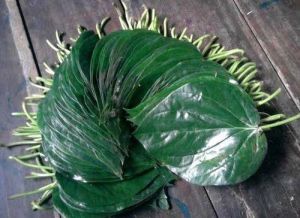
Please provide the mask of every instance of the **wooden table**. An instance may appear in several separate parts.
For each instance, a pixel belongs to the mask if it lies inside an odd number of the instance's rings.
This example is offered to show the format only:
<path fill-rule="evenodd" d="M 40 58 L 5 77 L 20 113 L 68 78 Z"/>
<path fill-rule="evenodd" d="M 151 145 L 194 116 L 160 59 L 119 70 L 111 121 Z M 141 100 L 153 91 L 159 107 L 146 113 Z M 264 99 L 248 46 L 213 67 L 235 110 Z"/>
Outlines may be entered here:
<path fill-rule="evenodd" d="M 213 33 L 220 37 L 223 44 L 228 48 L 242 48 L 247 52 L 247 56 L 256 61 L 259 67 L 259 77 L 265 81 L 265 85 L 268 90 L 274 90 L 279 86 L 282 90 L 282 94 L 272 104 L 273 109 L 289 115 L 298 113 L 300 108 L 300 1 L 292 0 L 183 0 L 153 0 L 149 1 L 143 0 L 126 1 L 132 15 L 140 15 L 142 4 L 155 8 L 161 16 L 167 16 L 171 22 L 180 28 L 188 27 L 189 32 L 197 34 Z M 54 40 L 54 33 L 56 29 L 66 32 L 71 36 L 75 34 L 77 23 L 93 29 L 95 24 L 105 16 L 111 16 L 112 20 L 108 26 L 108 30 L 114 30 L 120 28 L 110 0 L 1 0 L 0 5 L 0 111 L 0 142 L 7 143 L 13 140 L 10 131 L 25 121 L 11 117 L 10 113 L 21 109 L 21 102 L 27 92 L 35 92 L 28 85 L 28 77 L 43 74 L 44 70 L 42 64 L 45 60 L 49 63 L 54 62 L 55 56 L 45 43 L 46 39 Z M 214 187 L 202 187 L 191 185 L 181 181 L 169 190 L 173 207 L 170 211 L 141 210 L 131 213 L 127 217 L 280 217 L 292 218 L 300 216 L 300 121 L 275 129 L 268 133 L 269 150 L 266 159 L 257 173 L 245 182 L 236 186 Z M 0 153 L 0 218 L 6 218 L 53 217 L 53 211 L 31 212 L 30 202 L 33 197 L 28 197 L 12 201 L 6 198 L 12 194 L 32 189 L 41 185 L 22 178 L 29 172 L 6 158 L 10 155 L 21 153 L 22 147 L 9 150 L 2 149 Z"/>

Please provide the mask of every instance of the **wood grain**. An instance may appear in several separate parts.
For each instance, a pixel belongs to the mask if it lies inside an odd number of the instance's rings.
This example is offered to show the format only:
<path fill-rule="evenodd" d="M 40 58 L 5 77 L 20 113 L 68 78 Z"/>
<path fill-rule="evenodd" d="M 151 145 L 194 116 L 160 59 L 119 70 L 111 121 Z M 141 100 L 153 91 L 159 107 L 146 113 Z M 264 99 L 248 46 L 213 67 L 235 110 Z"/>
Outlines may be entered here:
<path fill-rule="evenodd" d="M 293 217 L 298 217 L 300 212 L 300 203 L 298 197 L 300 193 L 297 189 L 298 184 L 300 184 L 300 178 L 297 173 L 300 168 L 299 141 L 299 121 L 290 126 L 274 129 L 268 133 L 269 143 L 269 151 L 267 157 L 259 171 L 251 178 L 240 185 L 223 187 L 205 187 L 213 204 L 218 216 L 223 217 L 273 217 L 277 216 L 282 217 L 286 216 Z M 172 1 L 146 1 L 131 1 L 132 14 L 138 14 L 140 6 L 144 3 L 151 7 L 158 8 L 158 14 L 166 16 L 181 29 L 187 26 L 191 33 L 202 34 L 209 33 L 213 33 L 218 36 L 226 47 L 231 48 L 239 47 L 245 50 L 250 58 L 257 62 L 260 71 L 259 76 L 265 83 L 267 90 L 274 90 L 280 87 L 285 91 L 285 87 L 270 61 L 268 57 L 264 52 L 233 1 L 179 1 L 175 3 Z M 288 114 L 294 114 L 300 112 L 289 96 L 288 92 L 283 91 L 281 95 L 268 110 L 278 110 Z"/>
<path fill-rule="evenodd" d="M 112 15 L 112 19 L 107 28 L 108 32 L 119 29 L 119 23 L 115 9 L 109 1 L 88 1 L 90 2 L 69 1 L 66 5 L 64 1 L 48 1 L 38 2 L 33 0 L 31 1 L 20 1 L 28 29 L 33 43 L 33 47 L 40 67 L 42 68 L 42 63 L 45 61 L 52 64 L 56 58 L 52 50 L 47 45 L 44 41 L 48 38 L 53 41 L 55 38 L 54 33 L 56 29 L 69 33 L 68 36 L 73 36 L 77 34 L 76 29 L 76 25 L 80 24 L 88 28 L 94 29 L 96 22 L 107 16 Z M 155 216 L 162 217 L 181 217 L 185 214 L 196 215 L 200 215 L 204 217 L 215 217 L 214 211 L 206 194 L 205 190 L 201 187 L 193 187 L 182 181 L 176 190 L 172 191 L 172 196 L 179 206 L 174 206 L 174 210 L 157 212 Z M 134 216 L 143 217 L 149 214 L 150 218 L 154 213 L 149 213 L 149 209 L 135 212 L 127 216 Z M 186 190 L 194 190 L 191 195 L 186 195 Z M 183 211 L 182 205 L 187 205 L 187 212 Z M 179 198 L 179 196 L 185 196 L 184 198 Z M 42 26 L 47 26 L 47 28 L 42 28 Z"/>
<path fill-rule="evenodd" d="M 115 11 L 111 1 L 103 0 L 91 1 L 67 0 L 69 1 L 56 0 L 52 1 L 24 0 L 19 0 L 20 3 L 33 45 L 34 50 L 38 61 L 38 67 L 43 75 L 44 69 L 43 62 L 51 64 L 57 61 L 56 55 L 54 51 L 50 49 L 46 41 L 48 38 L 51 42 L 55 42 L 55 31 L 57 30 L 68 34 L 64 37 L 68 40 L 71 37 L 75 38 L 78 34 L 76 26 L 81 25 L 90 29 L 95 29 L 96 23 L 101 21 L 104 17 L 111 16 L 116 17 L 116 11 Z M 107 26 L 107 30 L 110 31 L 119 29 L 119 23 L 117 19 L 112 19 Z"/>
<path fill-rule="evenodd" d="M 299 56 L 300 58 L 300 2 L 295 0 L 274 0 L 270 1 L 262 0 L 249 1 L 243 0 L 235 0 L 235 2 L 253 33 L 262 47 L 262 50 L 268 55 L 269 59 L 283 82 L 291 97 L 298 107 L 300 109 L 300 61 Z"/>
<path fill-rule="evenodd" d="M 0 1 L 0 25 L 1 29 L 0 36 L 0 67 L 1 71 L 0 90 L 0 142 L 5 144 L 17 139 L 11 136 L 12 130 L 18 126 L 24 123 L 23 119 L 12 117 L 11 112 L 21 111 L 21 103 L 28 92 L 37 92 L 30 88 L 28 82 L 28 77 L 37 75 L 31 53 L 18 10 L 14 1 Z M 27 197 L 15 200 L 8 200 L 8 197 L 14 194 L 30 191 L 42 186 L 45 182 L 25 181 L 24 176 L 28 174 L 29 170 L 10 160 L 8 160 L 8 156 L 21 154 L 24 148 L 14 148 L 10 149 L 1 149 L 0 154 L 0 218 L 30 217 L 53 217 L 53 211 L 44 211 L 40 213 L 36 213 L 32 211 L 30 203 L 35 197 Z"/>
<path fill-rule="evenodd" d="M 223 187 L 205 187 L 191 186 L 184 182 L 180 182 L 169 191 L 173 199 L 173 211 L 155 213 L 150 210 L 142 210 L 126 215 L 129 217 L 212 217 L 216 215 L 220 217 L 298 217 L 300 213 L 300 191 L 297 187 L 300 183 L 300 178 L 299 174 L 300 166 L 299 132 L 300 124 L 297 122 L 291 125 L 275 129 L 268 133 L 269 145 L 269 151 L 267 157 L 259 171 L 247 181 L 239 185 Z M 260 71 L 259 76 L 265 83 L 267 90 L 274 90 L 279 86 L 283 91 L 281 95 L 267 110 L 272 111 L 279 111 L 291 115 L 299 112 L 295 100 L 299 94 L 297 85 L 299 81 L 294 71 L 283 71 L 289 64 L 288 59 L 277 62 L 274 56 L 270 56 L 267 50 L 266 42 L 262 43 L 264 39 L 257 34 L 253 34 L 253 29 L 243 15 L 242 4 L 237 5 L 233 0 L 216 0 L 208 1 L 192 0 L 180 1 L 169 0 L 161 1 L 157 0 L 147 1 L 136 0 L 132 1 L 126 1 L 130 11 L 134 15 L 140 14 L 142 4 L 155 8 L 162 17 L 167 16 L 180 30 L 187 26 L 190 33 L 200 34 L 213 33 L 220 37 L 223 44 L 229 48 L 242 48 L 247 51 L 247 56 L 257 62 Z M 93 29 L 95 23 L 105 16 L 113 15 L 112 22 L 108 25 L 108 30 L 114 30 L 119 27 L 111 1 L 81 1 L 77 0 L 67 1 L 57 0 L 53 1 L 19 0 L 39 66 L 42 69 L 42 62 L 47 61 L 51 64 L 55 59 L 54 53 L 47 47 L 45 41 L 48 37 L 53 41 L 55 29 L 68 32 L 70 37 L 75 34 L 75 24 L 81 24 Z M 277 47 L 284 43 L 284 37 L 275 34 Z M 293 52 L 296 57 L 292 59 L 294 67 L 300 54 Z M 268 22 L 259 22 L 260 28 L 267 28 Z M 284 73 L 288 86 L 283 78 Z"/>

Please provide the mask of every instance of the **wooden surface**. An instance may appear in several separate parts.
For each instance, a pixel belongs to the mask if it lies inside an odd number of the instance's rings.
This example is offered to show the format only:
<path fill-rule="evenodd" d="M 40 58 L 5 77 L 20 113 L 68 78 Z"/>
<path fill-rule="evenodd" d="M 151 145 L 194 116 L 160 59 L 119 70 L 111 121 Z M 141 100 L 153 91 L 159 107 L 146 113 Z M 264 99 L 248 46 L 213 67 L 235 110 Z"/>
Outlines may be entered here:
<path fill-rule="evenodd" d="M 32 92 L 38 91 L 33 89 L 28 84 L 28 78 L 37 76 L 36 68 L 26 35 L 18 9 L 15 1 L 0 1 L 0 25 L 1 29 L 0 34 L 0 93 L 0 108 L 1 112 L 0 119 L 0 143 L 7 143 L 13 140 L 11 136 L 11 130 L 24 122 L 24 120 L 17 118 L 11 116 L 11 112 L 21 111 L 21 103 L 26 94 Z M 8 197 L 14 194 L 29 191 L 37 187 L 43 186 L 41 185 L 47 181 L 29 181 L 24 179 L 24 176 L 29 174 L 29 170 L 24 168 L 10 160 L 8 160 L 8 156 L 13 155 L 17 155 L 22 152 L 22 148 L 15 148 L 11 149 L 1 149 L 0 156 L 0 217 L 3 218 L 9 217 L 13 218 L 26 217 L 38 218 L 45 217 L 53 217 L 53 211 L 44 211 L 40 213 L 34 213 L 31 209 L 30 202 L 35 198 L 31 197 L 22 198 L 14 201 L 8 200 Z"/>
<path fill-rule="evenodd" d="M 171 22 L 180 28 L 188 27 L 190 33 L 201 34 L 212 33 L 220 37 L 223 44 L 229 48 L 241 48 L 245 50 L 248 57 L 256 61 L 259 67 L 259 76 L 265 83 L 267 90 L 274 90 L 278 87 L 282 88 L 282 93 L 267 110 L 278 111 L 291 115 L 299 112 L 300 106 L 299 100 L 300 94 L 300 3 L 295 0 L 262 0 L 258 1 L 236 0 L 187 0 L 183 1 L 177 0 L 147 0 L 126 0 L 130 13 L 135 16 L 141 13 L 142 4 L 155 8 L 162 17 L 167 16 Z M 19 0 L 1 0 L 0 5 L 0 67 L 1 71 L 0 90 L 0 142 L 5 143 L 11 141 L 10 131 L 23 121 L 12 118 L 9 114 L 14 111 L 20 110 L 20 102 L 27 92 L 32 90 L 26 89 L 27 85 L 26 78 L 43 72 L 42 62 L 55 62 L 55 56 L 45 43 L 46 39 L 54 40 L 54 33 L 56 29 L 67 32 L 69 37 L 75 34 L 77 23 L 93 29 L 95 24 L 105 16 L 111 16 L 112 19 L 108 26 L 108 30 L 115 30 L 120 27 L 110 0 L 92 0 L 88 1 L 74 0 Z M 155 211 L 145 207 L 122 217 L 287 217 L 300 217 L 300 211 L 300 121 L 275 129 L 268 133 L 269 150 L 266 159 L 257 173 L 247 181 L 235 186 L 217 187 L 201 187 L 188 184 L 182 181 L 176 183 L 169 191 L 173 208 L 169 211 Z M 52 212 L 32 212 L 30 208 L 30 198 L 11 201 L 7 200 L 8 196 L 17 192 L 21 192 L 36 185 L 24 180 L 23 176 L 28 172 L 23 168 L 7 160 L 7 156 L 19 153 L 21 149 L 4 150 L 0 152 L 0 218 L 37 217 L 54 217 Z"/>

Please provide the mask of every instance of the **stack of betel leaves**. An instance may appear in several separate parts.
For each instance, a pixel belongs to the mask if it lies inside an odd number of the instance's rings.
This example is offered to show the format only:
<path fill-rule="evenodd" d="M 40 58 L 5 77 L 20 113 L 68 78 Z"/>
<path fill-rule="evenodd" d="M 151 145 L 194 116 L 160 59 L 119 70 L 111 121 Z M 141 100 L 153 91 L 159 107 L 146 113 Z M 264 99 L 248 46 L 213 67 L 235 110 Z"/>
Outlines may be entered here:
<path fill-rule="evenodd" d="M 34 148 L 42 155 L 41 168 L 45 175 L 51 175 L 53 183 L 41 191 L 46 191 L 42 197 L 43 201 L 51 195 L 55 209 L 65 217 L 106 217 L 122 213 L 157 198 L 165 186 L 176 179 L 182 179 L 194 184 L 203 185 L 220 185 L 235 184 L 243 181 L 254 174 L 264 159 L 267 149 L 267 142 L 263 131 L 299 118 L 299 115 L 283 120 L 283 115 L 274 115 L 261 119 L 257 107 L 266 103 L 275 96 L 261 91 L 261 83 L 253 79 L 256 72 L 255 65 L 235 56 L 240 50 L 225 51 L 218 45 L 211 43 L 201 50 L 197 45 L 202 43 L 205 37 L 194 40 L 190 39 L 183 40 L 184 33 L 175 36 L 173 31 L 167 32 L 165 27 L 163 31 L 154 25 L 157 21 L 148 21 L 144 17 L 132 27 L 127 19 L 122 19 L 123 30 L 104 35 L 90 31 L 83 31 L 69 50 L 58 44 L 62 52 L 59 57 L 60 62 L 51 80 L 39 79 L 45 84 L 50 84 L 39 104 L 37 115 L 31 116 L 24 110 L 31 120 L 31 127 L 42 135 L 40 141 L 34 139 L 42 146 Z M 19 162 L 24 164 L 22 158 L 13 157 Z M 35 203 L 36 209 L 43 203 Z"/>

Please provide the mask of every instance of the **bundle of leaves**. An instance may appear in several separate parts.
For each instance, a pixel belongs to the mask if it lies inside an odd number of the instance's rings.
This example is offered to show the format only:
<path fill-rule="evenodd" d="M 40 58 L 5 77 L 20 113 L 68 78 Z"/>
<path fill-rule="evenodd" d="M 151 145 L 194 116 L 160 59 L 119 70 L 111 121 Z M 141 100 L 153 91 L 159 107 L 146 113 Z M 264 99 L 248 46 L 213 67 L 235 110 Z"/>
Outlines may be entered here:
<path fill-rule="evenodd" d="M 23 105 L 24 113 L 28 120 L 27 126 L 18 128 L 15 134 L 24 136 L 27 140 L 9 145 L 32 144 L 28 149 L 31 153 L 12 158 L 24 165 L 39 169 L 41 173 L 32 172 L 31 178 L 41 178 L 50 177 L 53 183 L 31 192 L 14 196 L 15 197 L 42 192 L 41 198 L 33 203 L 33 209 L 41 209 L 43 204 L 50 198 L 58 212 L 65 217 L 106 217 L 125 212 L 137 206 L 157 198 L 166 185 L 175 180 L 182 179 L 197 185 L 224 185 L 240 183 L 254 174 L 261 164 L 267 151 L 267 143 L 264 130 L 295 120 L 299 115 L 285 119 L 283 114 L 261 116 L 257 108 L 267 103 L 279 93 L 268 94 L 262 90 L 262 83 L 254 78 L 257 72 L 255 64 L 246 59 L 240 49 L 227 50 L 216 41 L 216 37 L 205 35 L 195 39 L 191 36 L 186 35 L 185 30 L 177 35 L 174 27 L 169 30 L 166 18 L 161 26 L 153 10 L 146 9 L 137 22 L 128 16 L 126 5 L 122 4 L 124 11 L 119 11 L 122 30 L 108 34 L 104 33 L 103 29 L 106 19 L 98 25 L 96 33 L 80 28 L 78 37 L 70 47 L 57 35 L 57 45 L 49 44 L 57 52 L 59 63 L 54 70 L 46 65 L 47 72 L 54 76 L 50 78 L 37 78 L 42 83 L 34 85 L 44 90 L 43 95 L 35 95 L 28 97 Z M 27 111 L 28 104 L 38 104 L 38 113 Z M 26 161 L 35 158 L 36 164 Z"/>

